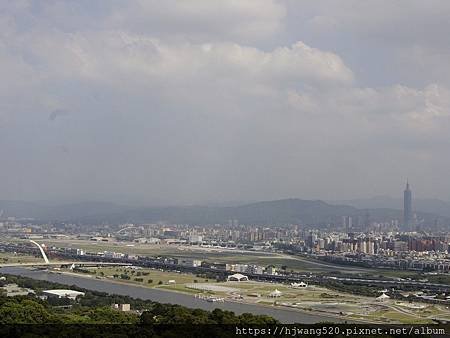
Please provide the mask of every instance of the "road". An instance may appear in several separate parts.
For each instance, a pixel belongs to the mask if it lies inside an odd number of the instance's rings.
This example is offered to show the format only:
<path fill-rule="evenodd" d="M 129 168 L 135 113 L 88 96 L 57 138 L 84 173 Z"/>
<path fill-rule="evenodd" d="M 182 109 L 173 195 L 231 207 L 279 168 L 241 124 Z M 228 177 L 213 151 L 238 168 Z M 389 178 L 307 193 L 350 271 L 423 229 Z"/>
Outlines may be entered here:
<path fill-rule="evenodd" d="M 326 268 L 331 269 L 342 271 L 363 272 L 361 273 L 368 272 L 373 272 L 373 269 L 364 268 L 351 266 L 346 266 L 327 263 L 318 262 L 312 259 L 304 258 L 299 256 L 295 256 L 286 254 L 280 254 L 280 253 L 276 255 L 281 258 L 300 261 L 309 264 Z"/>
<path fill-rule="evenodd" d="M 235 312 L 236 314 L 249 313 L 260 315 L 268 315 L 288 324 L 297 323 L 302 323 L 309 324 L 323 322 L 333 322 L 341 323 L 347 319 L 320 313 L 298 311 L 293 309 L 242 303 L 227 301 L 223 303 L 216 302 L 212 303 L 195 297 L 192 295 L 155 288 L 149 288 L 144 286 L 122 283 L 105 279 L 86 278 L 85 276 L 49 273 L 45 271 L 34 271 L 22 268 L 0 268 L 0 273 L 18 275 L 39 280 L 44 280 L 61 284 L 69 285 L 76 285 L 81 288 L 108 293 L 112 295 L 124 295 L 139 299 L 150 300 L 161 303 L 167 303 L 176 304 L 192 308 L 198 308 L 212 312 L 216 308 Z M 356 322 L 350 319 L 349 322 Z"/>
<path fill-rule="evenodd" d="M 0 268 L 7 267 L 25 267 L 54 266 L 71 265 L 73 264 L 77 266 L 124 266 L 131 265 L 127 263 L 95 262 L 73 261 L 58 261 L 56 262 L 48 262 L 50 263 L 42 262 L 19 263 L 1 264 L 0 263 Z"/>

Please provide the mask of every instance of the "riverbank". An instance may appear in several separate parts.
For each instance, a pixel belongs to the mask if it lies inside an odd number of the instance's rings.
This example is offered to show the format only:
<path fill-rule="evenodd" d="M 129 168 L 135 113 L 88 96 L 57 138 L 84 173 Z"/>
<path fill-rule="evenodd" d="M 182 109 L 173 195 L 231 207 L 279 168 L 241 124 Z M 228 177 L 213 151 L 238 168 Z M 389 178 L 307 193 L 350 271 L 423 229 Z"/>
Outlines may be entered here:
<path fill-rule="evenodd" d="M 199 308 L 205 310 L 211 311 L 217 308 L 224 310 L 232 311 L 237 314 L 248 313 L 271 316 L 283 323 L 300 323 L 309 324 L 323 322 L 330 322 L 341 323 L 345 322 L 344 320 L 319 314 L 304 313 L 294 309 L 282 309 L 271 306 L 267 306 L 234 302 L 214 303 L 208 302 L 180 292 L 176 292 L 155 288 L 151 288 L 103 279 L 98 279 L 90 277 L 82 277 L 76 274 L 51 273 L 40 270 L 33 270 L 17 267 L 0 268 L 0 273 L 18 275 L 35 279 L 49 281 L 67 285 L 74 285 L 89 290 L 105 292 L 112 294 L 125 295 L 135 298 L 150 300 L 161 303 L 167 303 L 176 304 L 192 308 Z"/>
<path fill-rule="evenodd" d="M 170 293 L 175 293 L 195 297 L 196 292 L 187 292 L 179 289 L 171 288 L 165 288 L 166 285 L 149 287 L 144 285 L 117 280 L 112 280 L 105 277 L 98 278 L 95 276 L 86 274 L 63 271 L 57 272 L 48 272 L 50 273 L 63 274 L 69 276 L 74 276 L 83 278 L 100 280 L 111 283 L 127 286 L 131 285 L 145 289 L 159 290 Z M 281 304 L 275 305 L 271 305 L 263 303 L 253 303 L 240 299 L 233 299 L 227 298 L 224 302 L 230 303 L 234 303 L 241 306 L 242 304 L 262 307 L 270 309 L 280 309 L 287 311 L 304 314 L 310 316 L 311 312 L 296 308 L 295 307 L 285 306 Z M 325 311 L 316 310 L 324 320 L 334 322 L 342 322 L 369 323 L 365 321 L 347 318 L 342 318 L 342 316 L 330 314 Z M 368 321 L 371 323 L 378 323 L 374 321 Z"/>

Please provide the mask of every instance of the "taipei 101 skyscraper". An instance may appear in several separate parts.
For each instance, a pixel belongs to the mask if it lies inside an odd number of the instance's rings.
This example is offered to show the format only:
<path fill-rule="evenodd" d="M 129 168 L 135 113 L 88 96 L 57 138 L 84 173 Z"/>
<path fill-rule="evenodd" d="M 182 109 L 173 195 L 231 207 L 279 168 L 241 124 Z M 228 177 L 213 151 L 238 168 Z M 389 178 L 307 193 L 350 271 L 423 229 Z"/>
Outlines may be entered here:
<path fill-rule="evenodd" d="M 406 188 L 404 191 L 404 213 L 403 222 L 405 230 L 411 230 L 412 224 L 412 194 L 408 180 L 406 184 Z"/>

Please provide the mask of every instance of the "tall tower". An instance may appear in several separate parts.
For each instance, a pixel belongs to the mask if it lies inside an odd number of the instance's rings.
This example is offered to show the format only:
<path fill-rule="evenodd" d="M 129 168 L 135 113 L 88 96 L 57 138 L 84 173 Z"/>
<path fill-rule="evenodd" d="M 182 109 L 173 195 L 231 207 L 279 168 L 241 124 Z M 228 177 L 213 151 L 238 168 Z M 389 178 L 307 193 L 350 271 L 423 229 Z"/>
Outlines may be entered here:
<path fill-rule="evenodd" d="M 411 192 L 409 183 L 408 180 L 406 184 L 406 188 L 404 191 L 404 210 L 403 222 L 405 230 L 411 230 L 412 224 L 412 192 Z"/>

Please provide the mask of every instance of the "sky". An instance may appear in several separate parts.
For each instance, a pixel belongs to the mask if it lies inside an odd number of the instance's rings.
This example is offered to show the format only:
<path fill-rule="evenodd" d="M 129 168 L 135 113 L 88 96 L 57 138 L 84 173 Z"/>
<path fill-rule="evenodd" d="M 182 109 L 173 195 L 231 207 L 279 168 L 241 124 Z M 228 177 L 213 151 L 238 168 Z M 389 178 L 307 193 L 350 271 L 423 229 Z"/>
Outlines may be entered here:
<path fill-rule="evenodd" d="M 89 0 L 2 0 L 0 6 L 0 200 L 107 201 L 138 205 L 197 204 L 225 201 L 253 201 L 295 197 L 307 199 L 339 200 L 385 195 L 401 197 L 407 177 L 416 196 L 450 200 L 450 42 L 450 2 L 446 0 L 344 0 L 340 1 L 264 0 L 128 0 L 95 1 Z"/>

